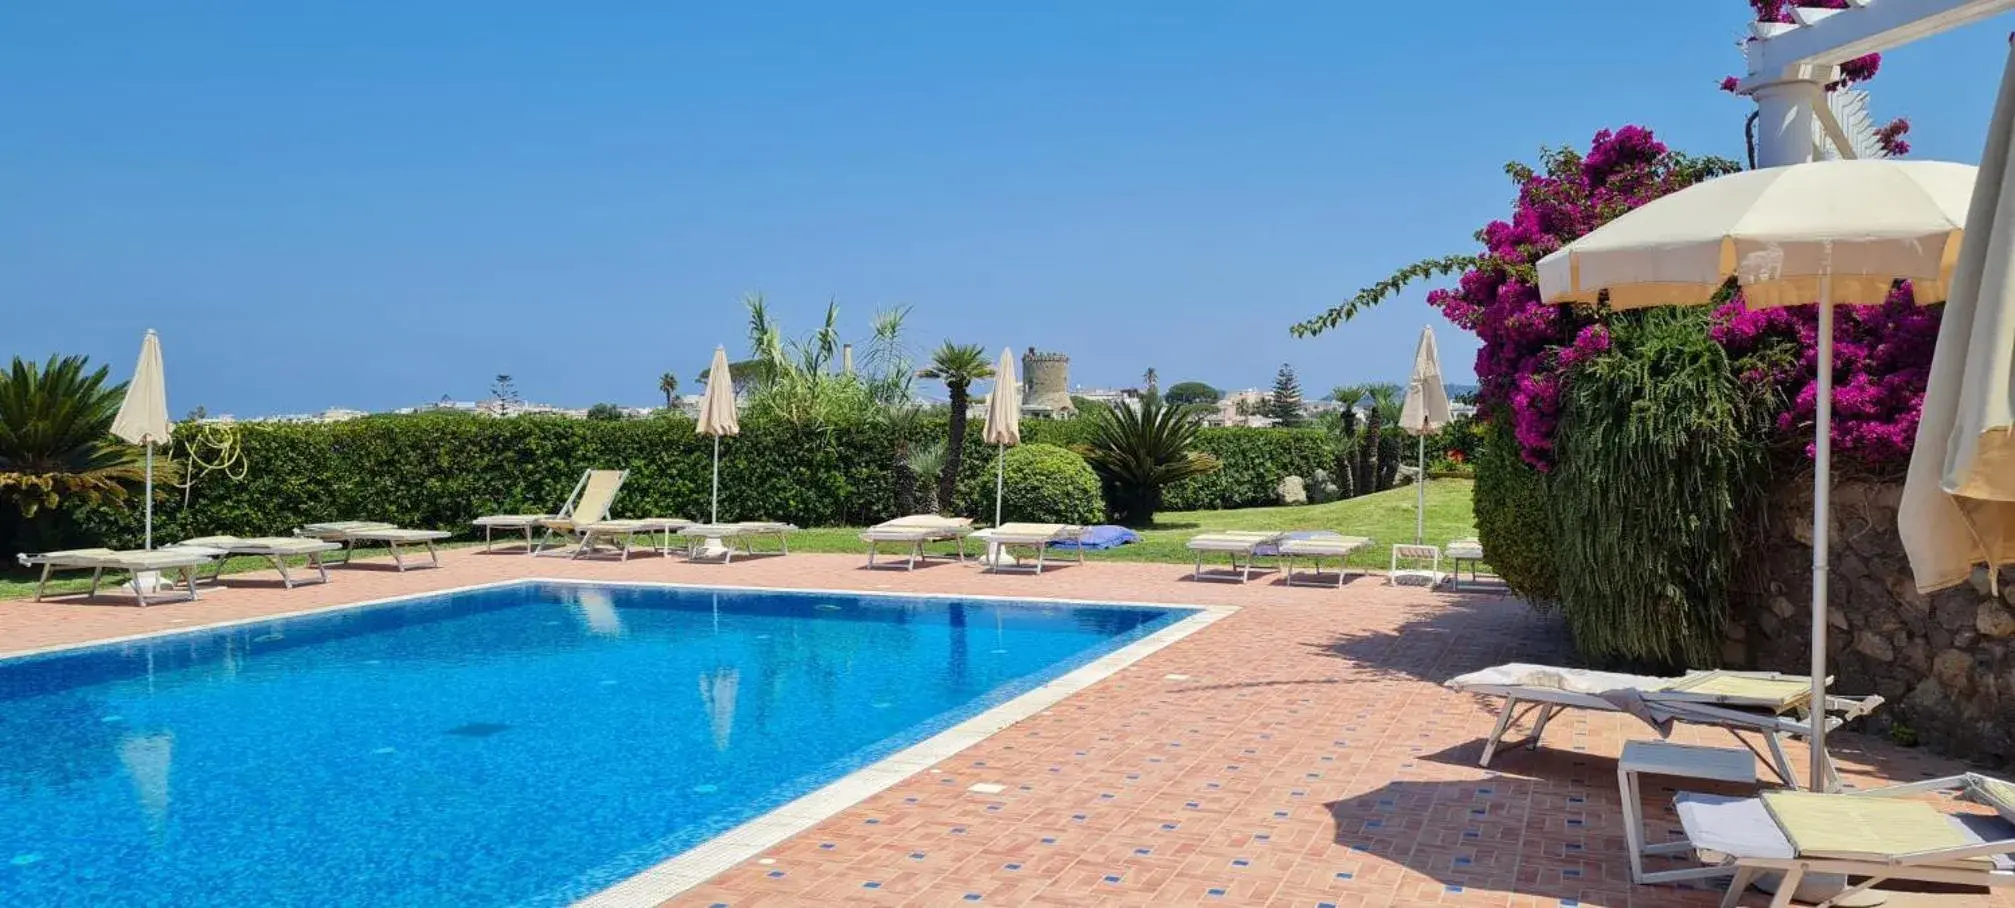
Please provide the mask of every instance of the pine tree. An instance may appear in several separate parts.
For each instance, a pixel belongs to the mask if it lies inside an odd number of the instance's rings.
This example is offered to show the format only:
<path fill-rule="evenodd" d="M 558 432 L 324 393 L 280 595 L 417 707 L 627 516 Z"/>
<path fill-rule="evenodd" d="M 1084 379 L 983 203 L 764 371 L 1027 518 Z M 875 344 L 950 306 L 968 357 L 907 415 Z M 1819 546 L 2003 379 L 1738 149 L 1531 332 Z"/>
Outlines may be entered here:
<path fill-rule="evenodd" d="M 1299 427 L 1306 423 L 1302 410 L 1302 395 L 1297 375 L 1291 365 L 1283 364 L 1277 374 L 1271 395 L 1266 405 L 1265 415 L 1273 419 L 1279 426 L 1288 428 Z"/>

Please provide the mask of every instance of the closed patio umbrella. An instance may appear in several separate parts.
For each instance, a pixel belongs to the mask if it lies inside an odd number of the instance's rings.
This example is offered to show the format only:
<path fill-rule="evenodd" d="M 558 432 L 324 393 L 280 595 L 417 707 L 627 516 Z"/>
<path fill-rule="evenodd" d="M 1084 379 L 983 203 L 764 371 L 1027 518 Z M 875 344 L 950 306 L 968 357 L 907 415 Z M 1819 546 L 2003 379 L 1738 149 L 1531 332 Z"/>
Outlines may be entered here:
<path fill-rule="evenodd" d="M 1964 583 L 1975 564 L 1987 565 L 1990 587 L 1998 586 L 1998 568 L 2015 561 L 2015 194 L 2015 184 L 2008 179 L 2015 142 L 2015 51 L 2004 74 L 1968 216 L 1965 235 L 1942 320 L 1898 518 L 1899 529 L 1919 591 L 1929 592 Z"/>
<path fill-rule="evenodd" d="M 1834 308 L 1835 304 L 1882 304 L 1897 279 L 1911 280 L 1918 303 L 1942 301 L 1954 272 L 1976 169 L 1955 163 L 1876 160 L 1835 160 L 1761 169 L 1715 178 L 1655 200 L 1616 219 L 1541 259 L 1537 268 L 1542 299 L 1553 303 L 1606 301 L 1613 308 L 1706 304 L 1731 276 L 1739 282 L 1750 307 L 1819 303 L 1810 665 L 1813 704 L 1825 703 Z M 1826 786 L 1825 723 L 1811 722 L 1811 787 Z"/>
<path fill-rule="evenodd" d="M 1424 516 L 1426 481 L 1425 442 L 1426 436 L 1440 430 L 1451 421 L 1450 408 L 1438 358 L 1438 351 L 1431 326 L 1426 326 L 1421 334 L 1401 413 L 1400 424 L 1402 430 L 1417 437 L 1419 454 L 1419 473 L 1416 480 L 1417 498 L 1416 545 L 1424 543 Z"/>
<path fill-rule="evenodd" d="M 1014 362 L 1011 349 L 1004 347 L 994 374 L 994 384 L 984 416 L 983 441 L 997 445 L 997 469 L 995 526 L 1001 525 L 1004 494 L 1004 447 L 1018 445 L 1020 441 L 1019 418 L 1021 397 L 1019 384 L 1014 371 Z"/>
<path fill-rule="evenodd" d="M 152 549 L 153 488 L 153 446 L 170 441 L 172 429 L 167 410 L 163 362 L 157 333 L 150 328 L 145 334 L 133 378 L 129 381 L 124 399 L 111 427 L 112 434 L 132 444 L 143 445 L 145 451 L 144 547 Z"/>
<path fill-rule="evenodd" d="M 709 523 L 719 523 L 718 504 L 719 493 L 720 439 L 724 436 L 738 435 L 739 427 L 734 388 L 730 369 L 724 347 L 718 347 L 711 362 L 706 389 L 701 402 L 696 433 L 713 436 L 712 504 Z"/>

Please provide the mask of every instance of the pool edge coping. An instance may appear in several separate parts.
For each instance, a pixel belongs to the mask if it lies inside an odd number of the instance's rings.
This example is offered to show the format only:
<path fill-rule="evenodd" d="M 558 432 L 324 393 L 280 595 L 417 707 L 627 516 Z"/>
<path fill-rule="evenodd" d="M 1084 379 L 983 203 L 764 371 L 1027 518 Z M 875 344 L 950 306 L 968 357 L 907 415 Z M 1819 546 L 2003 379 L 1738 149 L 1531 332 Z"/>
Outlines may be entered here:
<path fill-rule="evenodd" d="M 945 597 L 941 594 L 907 594 L 917 598 L 955 598 L 1102 606 L 1147 606 L 1196 612 L 1028 691 L 838 779 L 573 903 L 578 908 L 650 908 L 676 897 L 957 754 L 1033 716 L 1049 710 L 1071 696 L 1122 671 L 1153 654 L 1239 611 L 1239 607 L 978 596 Z"/>

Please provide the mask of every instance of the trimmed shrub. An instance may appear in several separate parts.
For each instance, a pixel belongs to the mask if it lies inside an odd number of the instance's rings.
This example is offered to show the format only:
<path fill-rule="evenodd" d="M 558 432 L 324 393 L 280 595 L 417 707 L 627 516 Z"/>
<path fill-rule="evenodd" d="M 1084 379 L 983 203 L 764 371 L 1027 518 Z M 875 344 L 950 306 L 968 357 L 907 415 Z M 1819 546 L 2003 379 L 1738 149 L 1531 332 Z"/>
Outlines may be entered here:
<path fill-rule="evenodd" d="M 1163 510 L 1212 510 L 1276 505 L 1279 481 L 1287 476 L 1308 476 L 1333 466 L 1335 459 L 1332 439 L 1320 429 L 1205 428 L 1198 433 L 1195 450 L 1214 456 L 1222 464 L 1220 470 L 1172 484 L 1165 489 L 1162 504 Z"/>
<path fill-rule="evenodd" d="M 1473 510 L 1479 539 L 1489 554 L 1491 565 L 1513 591 L 1538 606 L 1548 607 L 1559 598 L 1558 577 L 1547 507 L 1546 476 L 1522 460 L 1513 428 L 1501 421 L 1487 421 L 1486 435 L 1476 456 Z"/>
<path fill-rule="evenodd" d="M 1101 522 L 1105 512 L 1098 478 L 1082 457 L 1065 448 L 1047 444 L 1028 444 L 1006 449 L 1001 500 L 1002 520 L 1086 525 Z M 991 523 L 995 506 L 995 461 L 999 455 L 989 452 L 978 465 L 984 469 L 964 473 L 958 490 L 956 512 Z"/>

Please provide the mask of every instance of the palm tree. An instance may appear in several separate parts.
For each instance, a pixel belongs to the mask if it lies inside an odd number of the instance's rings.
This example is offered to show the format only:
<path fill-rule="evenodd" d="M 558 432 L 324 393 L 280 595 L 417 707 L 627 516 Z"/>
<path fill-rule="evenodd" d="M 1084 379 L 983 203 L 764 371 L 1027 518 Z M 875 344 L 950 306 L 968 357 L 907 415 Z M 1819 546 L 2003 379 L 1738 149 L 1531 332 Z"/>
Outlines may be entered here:
<path fill-rule="evenodd" d="M 961 463 L 968 419 L 969 389 L 973 382 L 991 378 L 994 374 L 981 345 L 960 345 L 947 340 L 933 353 L 930 365 L 917 373 L 918 377 L 942 382 L 947 388 L 950 405 L 948 450 L 938 484 L 938 502 L 947 506 L 952 500 Z"/>
<path fill-rule="evenodd" d="M 0 374 L 0 496 L 13 501 L 27 517 L 41 509 L 57 507 L 67 495 L 90 502 L 124 500 L 126 482 L 140 480 L 142 472 L 136 448 L 116 442 L 109 433 L 124 394 L 124 384 L 107 387 L 108 370 L 103 367 L 88 373 L 85 356 L 52 357 L 42 367 L 15 357 L 8 372 Z"/>
<path fill-rule="evenodd" d="M 1143 398 L 1136 407 L 1117 405 L 1094 411 L 1091 440 L 1077 449 L 1103 481 L 1108 508 L 1122 525 L 1148 526 L 1159 507 L 1165 485 L 1218 470 L 1221 463 L 1212 455 L 1192 450 L 1201 422 L 1200 415 L 1186 406 L 1165 404 L 1157 395 Z"/>
<path fill-rule="evenodd" d="M 658 381 L 658 388 L 665 396 L 667 410 L 676 409 L 676 393 L 679 382 L 675 374 L 668 371 L 662 373 Z"/>
<path fill-rule="evenodd" d="M 1156 369 L 1150 366 L 1146 370 L 1143 376 L 1146 394 L 1151 395 L 1158 394 L 1158 373 Z"/>
<path fill-rule="evenodd" d="M 1359 449 L 1359 488 L 1364 494 L 1383 488 L 1382 479 L 1385 465 L 1381 463 L 1384 431 L 1386 427 L 1397 423 L 1403 401 L 1403 390 L 1397 385 L 1389 383 L 1375 383 L 1364 386 L 1364 398 L 1367 403 L 1362 439 Z"/>

